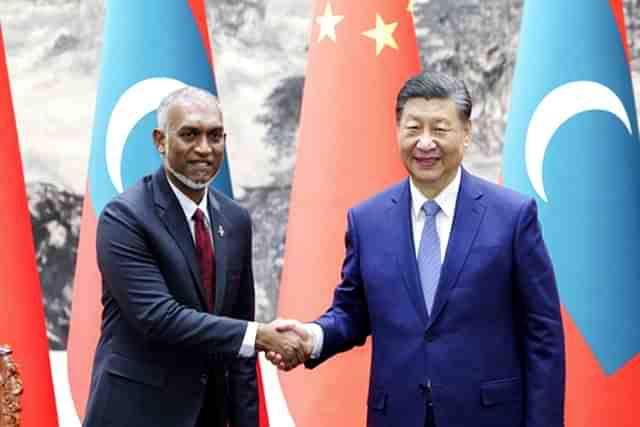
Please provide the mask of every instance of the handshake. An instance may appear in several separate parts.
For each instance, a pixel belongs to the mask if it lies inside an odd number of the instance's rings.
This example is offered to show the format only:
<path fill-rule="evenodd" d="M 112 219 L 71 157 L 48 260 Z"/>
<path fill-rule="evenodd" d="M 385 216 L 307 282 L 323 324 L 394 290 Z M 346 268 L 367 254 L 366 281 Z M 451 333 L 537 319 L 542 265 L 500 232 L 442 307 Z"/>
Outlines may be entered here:
<path fill-rule="evenodd" d="M 278 319 L 270 323 L 259 323 L 256 335 L 255 347 L 256 351 L 264 351 L 268 360 L 276 366 L 284 371 L 288 371 L 303 363 L 311 356 L 314 345 L 314 340 L 312 335 L 305 327 L 302 323 L 295 320 L 288 320 Z"/>

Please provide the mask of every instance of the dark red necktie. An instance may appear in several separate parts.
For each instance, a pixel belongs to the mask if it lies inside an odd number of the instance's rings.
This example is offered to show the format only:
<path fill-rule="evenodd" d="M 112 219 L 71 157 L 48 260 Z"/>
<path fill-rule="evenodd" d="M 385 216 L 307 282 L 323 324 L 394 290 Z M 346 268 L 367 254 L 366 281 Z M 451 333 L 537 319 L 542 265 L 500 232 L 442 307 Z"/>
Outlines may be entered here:
<path fill-rule="evenodd" d="M 215 292 L 215 270 L 214 253 L 210 234 L 205 223 L 205 217 L 203 211 L 198 208 L 193 215 L 193 219 L 195 224 L 195 236 L 196 248 L 201 274 L 202 282 L 208 306 L 209 312 L 213 312 L 213 304 Z"/>

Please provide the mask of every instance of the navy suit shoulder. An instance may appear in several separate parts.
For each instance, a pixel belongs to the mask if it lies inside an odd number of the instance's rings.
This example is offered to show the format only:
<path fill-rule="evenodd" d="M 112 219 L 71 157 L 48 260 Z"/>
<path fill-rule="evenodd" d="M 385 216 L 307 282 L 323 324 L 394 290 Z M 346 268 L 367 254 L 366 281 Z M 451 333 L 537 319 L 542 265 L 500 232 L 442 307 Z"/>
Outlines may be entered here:
<path fill-rule="evenodd" d="M 406 178 L 401 181 L 381 191 L 361 202 L 356 204 L 349 209 L 356 215 L 366 214 L 373 211 L 377 211 L 382 208 L 388 206 L 391 201 L 398 199 L 403 191 L 408 191 L 408 178 Z"/>
<path fill-rule="evenodd" d="M 117 195 L 106 204 L 104 208 L 100 213 L 99 220 L 102 220 L 106 213 L 114 209 L 120 209 L 124 208 L 128 211 L 136 216 L 140 216 L 147 212 L 152 203 L 151 193 L 148 184 L 151 178 L 151 175 L 149 175 Z"/>
<path fill-rule="evenodd" d="M 154 189 L 154 180 L 158 180 L 157 174 L 145 176 L 139 181 L 109 201 L 101 213 L 99 220 L 102 219 L 106 212 L 112 212 L 115 210 L 121 213 L 125 212 L 142 221 L 141 225 L 145 224 L 143 219 L 149 215 L 156 215 L 156 212 L 152 209 L 154 205 L 154 191 L 158 191 L 156 186 Z M 209 188 L 209 197 L 213 197 L 220 206 L 220 211 L 225 213 L 225 217 L 235 222 L 239 222 L 241 226 L 246 226 L 251 227 L 251 219 L 249 211 L 237 202 L 218 190 Z M 171 198 L 175 198 L 174 194 L 166 194 L 162 197 Z"/>
<path fill-rule="evenodd" d="M 496 204 L 508 209 L 510 208 L 518 210 L 523 206 L 531 203 L 535 200 L 531 197 L 510 188 L 495 183 L 474 175 L 466 174 L 465 178 L 469 180 L 477 189 L 481 191 L 484 197 L 490 203 Z"/>
<path fill-rule="evenodd" d="M 517 210 L 521 209 L 523 205 L 529 204 L 533 202 L 533 198 L 511 189 L 471 174 L 465 171 L 462 178 L 464 185 L 468 186 L 469 191 L 482 196 L 484 202 L 501 206 L 507 209 L 511 208 Z M 409 178 L 406 178 L 401 181 L 392 185 L 361 202 L 354 205 L 350 210 L 357 215 L 366 214 L 372 211 L 376 211 L 382 208 L 388 207 L 390 202 L 397 202 L 400 198 L 403 192 L 409 191 Z"/>
<path fill-rule="evenodd" d="M 225 194 L 219 191 L 214 189 L 209 189 L 209 195 L 214 197 L 220 204 L 220 210 L 226 214 L 230 217 L 236 217 L 240 220 L 245 223 L 251 223 L 251 219 L 249 211 L 243 206 L 236 201 L 232 199 Z"/>

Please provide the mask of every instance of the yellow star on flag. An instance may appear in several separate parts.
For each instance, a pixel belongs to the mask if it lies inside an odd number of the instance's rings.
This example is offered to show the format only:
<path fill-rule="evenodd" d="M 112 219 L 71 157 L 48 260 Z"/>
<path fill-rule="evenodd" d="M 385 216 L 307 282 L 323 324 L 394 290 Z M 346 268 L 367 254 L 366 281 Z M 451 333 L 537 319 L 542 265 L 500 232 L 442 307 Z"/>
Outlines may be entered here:
<path fill-rule="evenodd" d="M 316 17 L 316 21 L 320 26 L 320 30 L 318 40 L 319 43 L 324 37 L 328 37 L 330 39 L 334 42 L 336 42 L 336 28 L 337 24 L 341 22 L 344 18 L 344 16 L 338 16 L 333 14 L 332 8 L 330 2 L 327 2 L 324 13 L 324 15 Z"/>
<path fill-rule="evenodd" d="M 399 23 L 395 22 L 389 24 L 385 24 L 382 18 L 376 13 L 376 28 L 362 33 L 364 35 L 375 40 L 376 40 L 376 55 L 379 55 L 386 45 L 397 50 L 398 46 L 393 36 L 393 33 Z"/>
<path fill-rule="evenodd" d="M 413 16 L 414 12 L 414 0 L 409 0 L 409 3 L 407 7 L 407 11 L 411 13 Z"/>

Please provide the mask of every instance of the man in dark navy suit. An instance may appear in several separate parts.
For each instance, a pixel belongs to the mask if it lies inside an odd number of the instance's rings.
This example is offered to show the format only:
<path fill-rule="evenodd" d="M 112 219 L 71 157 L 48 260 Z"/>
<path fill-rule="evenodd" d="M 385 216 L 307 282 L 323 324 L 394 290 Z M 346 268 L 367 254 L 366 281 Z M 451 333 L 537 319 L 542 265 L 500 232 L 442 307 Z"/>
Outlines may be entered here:
<path fill-rule="evenodd" d="M 158 107 L 158 128 L 153 131 L 153 140 L 163 160 L 163 167 L 111 201 L 102 212 L 97 229 L 97 253 L 103 288 L 102 296 L 103 310 L 101 334 L 95 356 L 89 400 L 84 425 L 88 427 L 115 426 L 258 427 L 258 401 L 255 352 L 270 349 L 284 352 L 287 362 L 300 362 L 304 358 L 298 337 L 294 333 L 278 334 L 272 324 L 254 323 L 254 284 L 252 270 L 252 227 L 248 211 L 210 186 L 223 160 L 226 139 L 221 112 L 216 97 L 201 89 L 187 87 L 170 94 Z"/>
<path fill-rule="evenodd" d="M 295 330 L 305 341 L 308 368 L 313 368 L 336 354 L 361 344 L 371 335 L 373 351 L 367 412 L 368 426 L 441 427 L 563 427 L 565 365 L 564 342 L 559 302 L 552 265 L 544 244 L 534 200 L 469 174 L 461 165 L 465 149 L 471 139 L 471 100 L 464 82 L 439 73 L 425 73 L 408 80 L 397 97 L 397 134 L 401 157 L 410 177 L 349 210 L 341 284 L 336 288 L 332 307 L 314 323 L 304 325 L 294 321 L 282 323 L 279 330 Z M 274 351 L 267 356 L 287 370 L 291 367 Z"/>

